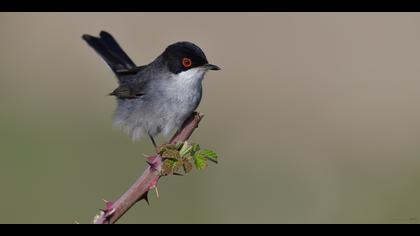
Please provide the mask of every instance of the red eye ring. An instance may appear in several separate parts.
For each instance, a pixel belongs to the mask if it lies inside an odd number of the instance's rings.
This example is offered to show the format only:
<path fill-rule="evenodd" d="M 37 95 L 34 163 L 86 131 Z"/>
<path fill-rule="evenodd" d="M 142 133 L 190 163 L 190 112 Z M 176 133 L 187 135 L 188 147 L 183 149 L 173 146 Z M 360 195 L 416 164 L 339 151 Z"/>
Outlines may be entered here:
<path fill-rule="evenodd" d="M 182 61 L 182 65 L 187 68 L 191 67 L 192 66 L 192 62 L 191 59 L 187 58 L 183 58 Z"/>

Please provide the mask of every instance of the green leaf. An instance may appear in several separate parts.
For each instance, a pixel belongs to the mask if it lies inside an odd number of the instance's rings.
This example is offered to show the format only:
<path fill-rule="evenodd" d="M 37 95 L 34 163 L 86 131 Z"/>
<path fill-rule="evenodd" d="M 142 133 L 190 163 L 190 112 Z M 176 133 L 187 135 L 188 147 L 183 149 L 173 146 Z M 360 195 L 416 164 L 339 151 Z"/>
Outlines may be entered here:
<path fill-rule="evenodd" d="M 182 168 L 186 174 L 192 171 L 193 165 L 199 170 L 205 169 L 208 165 L 208 161 L 218 163 L 218 155 L 214 151 L 206 149 L 201 149 L 199 144 L 195 143 L 190 143 L 186 141 L 184 142 L 180 142 L 176 144 L 167 144 L 161 146 L 158 152 L 162 157 L 164 161 L 162 165 L 162 170 L 161 174 L 164 175 L 176 174 Z"/>
<path fill-rule="evenodd" d="M 178 164 L 178 161 L 176 160 L 168 159 L 164 161 L 162 165 L 162 175 L 168 175 L 173 173 L 175 168 Z"/>
<path fill-rule="evenodd" d="M 193 157 L 194 161 L 194 163 L 197 169 L 200 170 L 204 169 L 206 168 L 208 164 L 207 165 L 207 160 L 203 155 L 202 157 L 201 152 L 197 152 Z"/>
<path fill-rule="evenodd" d="M 187 141 L 185 141 L 179 152 L 181 157 L 183 157 L 190 152 L 190 151 L 192 147 L 193 146 L 189 145 Z"/>
<path fill-rule="evenodd" d="M 183 163 L 184 172 L 187 174 L 192 171 L 193 166 L 192 165 L 189 161 L 185 160 Z"/>
<path fill-rule="evenodd" d="M 176 147 L 176 145 L 170 144 L 165 144 L 163 145 L 162 145 L 159 147 L 158 154 L 162 155 L 165 152 L 169 150 L 177 150 Z"/>
<path fill-rule="evenodd" d="M 194 156 L 200 149 L 200 145 L 198 144 L 193 144 L 191 150 L 191 156 Z"/>
<path fill-rule="evenodd" d="M 172 159 L 176 160 L 180 158 L 180 154 L 177 150 L 173 150 L 169 149 L 164 151 L 163 152 L 161 155 L 162 158 L 167 159 Z"/>
<path fill-rule="evenodd" d="M 185 144 L 182 142 L 177 142 L 179 143 L 176 143 L 175 147 L 177 150 L 181 150 L 179 149 Z"/>
<path fill-rule="evenodd" d="M 218 163 L 218 156 L 214 151 L 206 149 L 202 149 L 204 150 L 200 150 L 202 156 L 203 156 L 209 160 L 215 163 Z"/>

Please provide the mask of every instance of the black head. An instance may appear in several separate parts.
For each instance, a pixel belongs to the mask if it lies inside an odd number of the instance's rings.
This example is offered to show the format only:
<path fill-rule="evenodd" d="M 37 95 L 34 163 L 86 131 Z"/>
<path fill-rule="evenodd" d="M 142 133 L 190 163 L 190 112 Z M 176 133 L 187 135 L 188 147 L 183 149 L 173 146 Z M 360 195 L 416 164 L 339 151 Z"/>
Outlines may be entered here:
<path fill-rule="evenodd" d="M 177 74 L 184 71 L 188 70 L 192 68 L 206 66 L 208 69 L 215 70 L 221 69 L 219 67 L 209 64 L 205 55 L 203 51 L 199 47 L 192 43 L 188 42 L 178 42 L 167 47 L 162 55 L 168 67 L 171 72 Z"/>

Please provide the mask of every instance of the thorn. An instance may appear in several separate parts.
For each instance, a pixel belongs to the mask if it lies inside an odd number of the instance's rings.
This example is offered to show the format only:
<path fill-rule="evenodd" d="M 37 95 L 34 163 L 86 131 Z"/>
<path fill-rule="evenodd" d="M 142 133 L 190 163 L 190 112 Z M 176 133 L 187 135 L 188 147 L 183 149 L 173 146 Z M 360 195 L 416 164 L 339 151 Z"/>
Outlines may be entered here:
<path fill-rule="evenodd" d="M 106 213 L 106 217 L 109 218 L 110 217 L 115 213 L 116 209 L 114 208 L 111 209 L 107 211 L 109 212 Z"/>
<path fill-rule="evenodd" d="M 150 203 L 148 197 L 148 192 L 146 192 L 145 195 L 144 199 L 149 206 L 150 206 Z"/>
<path fill-rule="evenodd" d="M 106 204 L 106 207 L 108 211 L 114 209 L 113 206 L 113 202 L 110 202 Z"/>
<path fill-rule="evenodd" d="M 180 176 L 184 176 L 184 175 L 180 173 L 174 172 L 173 175 Z"/>
<path fill-rule="evenodd" d="M 157 198 L 159 198 L 159 193 L 158 188 L 156 185 L 155 188 L 154 187 L 156 194 Z"/>
<path fill-rule="evenodd" d="M 161 162 L 161 158 L 160 160 L 159 156 L 151 156 L 149 157 L 148 157 L 146 161 L 152 169 L 156 170 L 157 169 L 160 162 Z"/>
<path fill-rule="evenodd" d="M 102 199 L 103 201 L 106 205 L 106 211 L 110 211 L 113 207 L 114 202 L 109 201 L 105 199 Z"/>
<path fill-rule="evenodd" d="M 148 192 L 146 192 L 136 201 L 138 202 L 144 199 L 149 206 L 150 206 L 150 203 L 148 197 Z"/>

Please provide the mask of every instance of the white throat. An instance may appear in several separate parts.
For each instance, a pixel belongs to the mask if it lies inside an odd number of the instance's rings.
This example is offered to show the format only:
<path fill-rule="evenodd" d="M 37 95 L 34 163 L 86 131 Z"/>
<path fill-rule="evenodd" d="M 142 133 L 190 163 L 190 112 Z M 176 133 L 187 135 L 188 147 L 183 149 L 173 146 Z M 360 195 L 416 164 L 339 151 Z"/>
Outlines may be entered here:
<path fill-rule="evenodd" d="M 201 81 L 203 78 L 206 71 L 204 68 L 196 67 L 198 68 L 193 68 L 186 71 L 181 72 L 175 75 L 174 74 L 174 79 L 182 83 L 188 84 L 189 83 L 201 82 Z"/>

